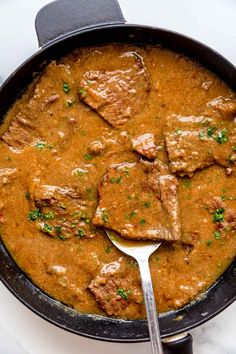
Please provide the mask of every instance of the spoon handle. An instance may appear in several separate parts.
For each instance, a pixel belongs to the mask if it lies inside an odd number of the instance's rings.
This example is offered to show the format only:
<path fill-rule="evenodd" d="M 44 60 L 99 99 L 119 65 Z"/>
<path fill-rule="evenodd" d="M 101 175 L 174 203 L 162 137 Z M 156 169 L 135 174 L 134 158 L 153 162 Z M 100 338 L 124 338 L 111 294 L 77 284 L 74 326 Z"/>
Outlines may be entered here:
<path fill-rule="evenodd" d="M 156 307 L 151 277 L 148 259 L 139 259 L 138 262 L 141 276 L 142 286 L 144 297 L 145 304 L 146 308 L 146 312 L 148 323 L 149 332 L 152 350 L 152 354 L 163 354 L 163 350 L 160 336 L 160 332 Z"/>

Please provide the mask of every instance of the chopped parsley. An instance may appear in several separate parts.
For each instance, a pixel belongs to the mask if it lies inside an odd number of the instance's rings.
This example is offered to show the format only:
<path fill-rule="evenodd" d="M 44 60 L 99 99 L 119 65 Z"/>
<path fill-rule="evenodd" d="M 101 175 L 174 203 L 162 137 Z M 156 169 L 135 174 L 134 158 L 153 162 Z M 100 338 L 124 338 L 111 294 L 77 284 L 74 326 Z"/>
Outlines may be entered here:
<path fill-rule="evenodd" d="M 51 150 L 53 147 L 52 145 L 47 143 L 48 142 L 41 141 L 37 141 L 34 146 L 37 150 L 42 150 L 47 149 Z"/>
<path fill-rule="evenodd" d="M 85 224 L 90 224 L 91 219 L 90 218 L 86 213 L 82 213 L 80 216 L 80 220 L 84 221 Z"/>
<path fill-rule="evenodd" d="M 58 225 L 54 227 L 55 229 L 55 231 L 58 237 L 59 234 L 61 234 L 62 226 Z"/>
<path fill-rule="evenodd" d="M 213 222 L 223 222 L 224 220 L 224 215 L 225 209 L 223 208 L 218 208 L 213 214 Z"/>
<path fill-rule="evenodd" d="M 65 94 L 66 92 L 66 94 L 70 92 L 70 85 L 66 82 L 64 82 L 63 85 L 63 90 Z"/>
<path fill-rule="evenodd" d="M 82 237 L 85 236 L 85 231 L 81 228 L 78 229 L 78 235 L 80 239 Z"/>
<path fill-rule="evenodd" d="M 220 238 L 221 240 L 221 233 L 219 231 L 215 231 L 213 232 L 215 239 L 219 240 Z"/>
<path fill-rule="evenodd" d="M 180 129 L 176 129 L 175 133 L 178 135 L 181 135 L 182 134 L 182 130 Z"/>
<path fill-rule="evenodd" d="M 102 219 L 105 223 L 109 223 L 108 216 L 108 214 L 107 213 L 103 213 Z"/>
<path fill-rule="evenodd" d="M 129 295 L 131 292 L 132 291 L 128 290 L 127 291 L 122 288 L 118 288 L 117 293 L 117 295 L 121 296 L 123 299 L 128 300 Z"/>
<path fill-rule="evenodd" d="M 62 226 L 58 225 L 57 225 L 54 227 L 56 235 L 59 239 L 64 240 L 65 240 L 65 238 L 62 234 Z"/>
<path fill-rule="evenodd" d="M 25 193 L 25 197 L 27 200 L 31 200 L 31 197 L 29 192 L 27 192 Z"/>
<path fill-rule="evenodd" d="M 59 239 L 64 241 L 65 239 L 66 241 L 66 237 L 61 234 L 59 234 L 58 237 Z"/>
<path fill-rule="evenodd" d="M 86 95 L 86 90 L 84 88 L 80 88 L 79 91 L 79 92 L 84 98 Z"/>
<path fill-rule="evenodd" d="M 51 211 L 45 214 L 42 214 L 43 219 L 47 220 L 52 219 L 56 218 L 55 217 L 55 214 Z"/>
<path fill-rule="evenodd" d="M 148 208 L 151 206 L 151 202 L 147 201 L 145 203 L 144 201 L 144 205 L 147 209 Z"/>
<path fill-rule="evenodd" d="M 232 147 L 232 150 L 236 151 L 236 145 Z"/>
<path fill-rule="evenodd" d="M 209 137 L 213 137 L 214 134 L 217 129 L 216 127 L 208 127 L 207 130 L 207 136 Z"/>
<path fill-rule="evenodd" d="M 141 219 L 140 222 L 141 225 L 144 225 L 146 221 L 144 220 L 146 219 Z"/>
<path fill-rule="evenodd" d="M 52 231 L 53 231 L 53 227 L 50 225 L 46 223 L 45 222 L 43 228 L 43 232 L 45 232 L 47 234 L 51 235 Z"/>
<path fill-rule="evenodd" d="M 105 250 L 105 253 L 108 254 L 111 252 L 111 247 L 108 245 Z"/>
<path fill-rule="evenodd" d="M 111 177 L 110 179 L 110 183 L 115 184 L 115 183 L 120 184 L 122 180 L 122 176 L 117 177 L 119 178 Z"/>
<path fill-rule="evenodd" d="M 236 197 L 223 195 L 222 194 L 221 199 L 222 201 L 229 200 L 236 200 Z"/>
<path fill-rule="evenodd" d="M 85 154 L 84 155 L 84 159 L 88 161 L 92 159 L 92 155 L 88 153 L 87 153 Z"/>
<path fill-rule="evenodd" d="M 37 209 L 30 211 L 28 214 L 28 218 L 30 221 L 34 221 L 43 216 L 42 215 L 42 214 L 40 210 L 38 209 Z"/>
<path fill-rule="evenodd" d="M 128 220 L 129 220 L 137 215 L 137 213 L 134 209 L 134 211 L 130 212 L 131 213 L 127 215 L 126 218 Z"/>
<path fill-rule="evenodd" d="M 200 140 L 204 140 L 204 132 L 200 131 L 202 132 L 199 132 L 199 136 Z"/>
<path fill-rule="evenodd" d="M 212 240 L 208 240 L 206 244 L 208 245 L 206 246 L 211 246 L 212 244 Z"/>
<path fill-rule="evenodd" d="M 227 129 L 223 129 L 223 130 L 219 132 L 215 138 L 216 142 L 220 144 L 222 144 L 228 141 L 228 134 L 227 136 L 228 131 Z"/>

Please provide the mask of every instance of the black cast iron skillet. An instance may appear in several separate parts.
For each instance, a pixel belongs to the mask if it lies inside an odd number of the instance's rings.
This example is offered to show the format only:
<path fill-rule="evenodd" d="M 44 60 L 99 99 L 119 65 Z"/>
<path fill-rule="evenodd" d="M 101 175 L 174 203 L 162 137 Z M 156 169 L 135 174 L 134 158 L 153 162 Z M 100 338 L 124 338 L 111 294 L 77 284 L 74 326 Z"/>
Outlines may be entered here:
<path fill-rule="evenodd" d="M 150 44 L 159 44 L 195 59 L 223 79 L 232 89 L 236 90 L 236 68 L 222 56 L 201 43 L 177 33 L 153 27 L 126 24 L 118 4 L 115 0 L 60 0 L 52 3 L 40 10 L 36 18 L 36 27 L 40 48 L 36 53 L 23 64 L 5 81 L 0 90 L 0 116 L 1 122 L 9 108 L 25 89 L 32 80 L 34 75 L 41 72 L 43 67 L 52 59 L 58 59 L 75 48 L 112 42 L 129 43 L 141 45 Z M 95 339 L 117 342 L 141 342 L 149 339 L 147 323 L 143 320 L 130 321 L 115 319 L 94 315 L 81 314 L 56 301 L 37 288 L 18 267 L 1 241 L 0 243 L 0 275 L 1 279 L 8 289 L 23 303 L 35 313 L 52 323 L 71 332 Z M 188 331 L 210 319 L 231 304 L 236 298 L 236 261 L 234 261 L 225 272 L 209 290 L 198 300 L 179 310 L 160 315 L 160 326 L 162 338 L 164 338 Z M 192 337 L 188 335 L 174 338 L 171 343 L 165 345 L 165 354 L 192 354 Z"/>

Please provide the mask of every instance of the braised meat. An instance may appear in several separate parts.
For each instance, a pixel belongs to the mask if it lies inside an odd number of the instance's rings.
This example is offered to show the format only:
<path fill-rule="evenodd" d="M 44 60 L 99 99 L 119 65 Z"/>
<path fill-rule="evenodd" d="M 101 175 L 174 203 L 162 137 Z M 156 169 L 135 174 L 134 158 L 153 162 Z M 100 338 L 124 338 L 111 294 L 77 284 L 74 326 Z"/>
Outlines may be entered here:
<path fill-rule="evenodd" d="M 155 143 L 155 138 L 154 134 L 150 133 L 146 133 L 131 139 L 133 149 L 139 153 L 139 154 L 148 158 L 149 159 L 155 159 L 157 156 L 157 147 Z"/>
<path fill-rule="evenodd" d="M 167 167 L 159 161 L 152 163 L 124 163 L 110 166 L 98 188 L 100 200 L 93 222 L 94 225 L 103 226 L 117 232 L 122 236 L 126 238 L 133 239 L 172 240 L 176 240 L 180 238 L 180 231 L 179 212 L 177 192 L 177 181 L 175 177 L 169 174 Z"/>
<path fill-rule="evenodd" d="M 88 210 L 92 203 L 84 199 L 80 191 L 74 188 L 53 186 L 49 185 L 35 185 L 33 191 L 29 195 L 29 202 L 31 209 L 28 215 L 28 219 L 33 222 L 39 230 L 50 236 L 62 239 L 66 239 L 73 236 L 82 237 L 93 237 L 94 235 L 91 231 L 90 224 L 91 216 Z"/>
<path fill-rule="evenodd" d="M 217 112 L 223 117 L 232 119 L 236 117 L 236 98 L 230 97 L 224 97 L 220 96 L 208 102 L 207 106 Z"/>
<path fill-rule="evenodd" d="M 94 295 L 100 307 L 105 311 L 107 315 L 112 316 L 118 316 L 118 318 L 122 314 L 126 317 L 130 318 L 130 313 L 135 313 L 140 316 L 140 311 L 144 310 L 139 304 L 143 304 L 143 300 L 142 291 L 140 285 L 139 280 L 132 277 L 127 269 L 125 269 L 125 261 L 121 258 L 117 261 L 104 265 L 100 272 L 95 279 L 93 279 L 89 286 L 89 288 Z"/>
<path fill-rule="evenodd" d="M 191 175 L 195 170 L 204 168 L 213 164 L 213 163 L 217 163 L 228 168 L 229 164 L 229 159 L 234 160 L 234 154 L 233 147 L 236 141 L 236 132 L 235 128 L 229 131 L 223 127 L 217 122 L 203 116 L 198 117 L 190 116 L 184 117 L 182 116 L 172 115 L 167 118 L 163 131 L 168 155 L 170 162 L 170 172 L 182 175 L 187 174 Z"/>
<path fill-rule="evenodd" d="M 137 53 L 129 52 L 123 55 L 125 59 L 130 65 L 125 69 L 118 69 L 114 71 L 89 71 L 85 73 L 83 78 L 80 83 L 79 98 L 98 112 L 108 123 L 117 128 L 124 124 L 144 107 L 150 87 L 150 83 L 148 75 L 142 59 Z"/>

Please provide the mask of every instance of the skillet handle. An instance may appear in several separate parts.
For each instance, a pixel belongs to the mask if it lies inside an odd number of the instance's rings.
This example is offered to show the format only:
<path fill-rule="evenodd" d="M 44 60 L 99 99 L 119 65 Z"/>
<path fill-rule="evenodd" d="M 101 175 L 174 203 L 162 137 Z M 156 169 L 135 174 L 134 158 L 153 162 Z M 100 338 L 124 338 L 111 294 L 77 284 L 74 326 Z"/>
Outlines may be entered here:
<path fill-rule="evenodd" d="M 191 334 L 187 333 L 182 334 L 184 335 L 178 335 L 164 339 L 162 340 L 163 344 L 164 353 L 167 354 L 193 354 L 193 350 L 192 345 L 193 340 Z"/>
<path fill-rule="evenodd" d="M 37 13 L 35 21 L 36 32 L 38 38 L 39 46 L 45 46 L 58 39 L 70 33 L 76 32 L 83 29 L 114 24 L 124 24 L 125 20 L 121 11 L 119 4 L 117 0 L 58 0 L 52 2 L 45 6 Z"/>

